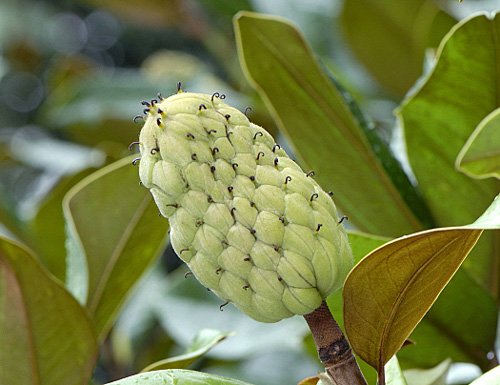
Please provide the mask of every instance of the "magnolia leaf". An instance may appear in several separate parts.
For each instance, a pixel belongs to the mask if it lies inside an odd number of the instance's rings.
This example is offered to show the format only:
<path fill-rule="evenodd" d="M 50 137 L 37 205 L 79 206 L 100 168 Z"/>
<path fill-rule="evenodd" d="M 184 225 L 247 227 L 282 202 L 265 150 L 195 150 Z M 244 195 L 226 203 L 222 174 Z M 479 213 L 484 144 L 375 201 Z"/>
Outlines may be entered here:
<path fill-rule="evenodd" d="M 493 350 L 497 328 L 498 312 L 498 303 L 485 288 L 472 278 L 462 266 L 455 274 L 428 312 L 409 337 L 417 343 L 400 350 L 397 354 L 401 366 L 406 369 L 418 367 L 427 368 L 437 365 L 449 356 L 454 362 L 469 362 L 487 369 L 491 364 L 487 357 L 487 353 Z"/>
<path fill-rule="evenodd" d="M 492 180 L 473 180 L 454 169 L 456 157 L 478 124 L 499 105 L 497 77 L 499 60 L 495 53 L 500 47 L 500 36 L 496 27 L 500 21 L 498 14 L 492 19 L 486 15 L 480 14 L 464 20 L 456 25 L 443 40 L 437 53 L 437 62 L 433 70 L 417 90 L 404 101 L 397 112 L 404 129 L 409 159 L 420 187 L 439 226 L 454 226 L 469 223 L 488 207 L 492 198 L 498 191 L 498 184 Z"/>
<path fill-rule="evenodd" d="M 216 375 L 199 372 L 180 369 L 170 369 L 161 371 L 149 372 L 140 374 L 129 377 L 107 384 L 108 385 L 250 385 L 248 383 Z"/>
<path fill-rule="evenodd" d="M 461 227 L 432 229 L 396 239 L 380 247 L 369 254 L 358 263 L 348 276 L 343 288 L 344 308 L 344 321 L 347 335 L 354 351 L 365 361 L 375 368 L 379 374 L 387 362 L 401 347 L 410 334 L 427 312 L 459 267 L 477 241 L 484 229 L 500 229 L 500 218 L 488 214 L 497 211 L 500 204 L 500 199 L 496 198 L 484 217 L 479 219 L 483 229 Z"/>
<path fill-rule="evenodd" d="M 86 312 L 74 298 L 47 271 L 39 262 L 33 252 L 17 242 L 0 237 L 0 383 L 22 385 L 85 385 L 89 381 L 98 352 L 98 347 L 93 326 Z"/>
<path fill-rule="evenodd" d="M 65 224 L 62 207 L 62 202 L 65 195 L 73 185 L 96 169 L 87 169 L 75 175 L 61 179 L 55 187 L 42 203 L 36 215 L 29 224 L 28 231 L 30 241 L 30 245 L 34 248 L 52 274 L 64 282 L 66 270 L 65 231 Z"/>
<path fill-rule="evenodd" d="M 430 369 L 410 369 L 403 372 L 406 379 L 408 385 L 446 385 L 446 380 L 447 374 L 452 362 L 450 359 L 447 359 L 442 362 L 436 366 Z"/>
<path fill-rule="evenodd" d="M 133 286 L 146 270 L 160 255 L 166 244 L 168 221 L 158 217 L 158 210 L 148 190 L 139 186 L 138 169 L 131 165 L 132 157 L 126 158 L 107 166 L 86 178 L 71 189 L 66 196 L 63 203 L 68 235 L 67 243 L 68 251 L 68 259 L 67 286 L 81 302 L 86 303 L 101 340 L 106 334 Z"/>
<path fill-rule="evenodd" d="M 467 175 L 473 178 L 481 179 L 489 177 L 495 177 L 500 179 L 500 108 L 495 110 L 486 117 L 481 122 L 469 138 L 457 157 L 456 163 L 456 167 Z"/>
<path fill-rule="evenodd" d="M 191 365 L 195 361 L 206 353 L 220 342 L 229 336 L 233 335 L 235 333 L 224 333 L 217 330 L 209 329 L 203 329 L 196 335 L 192 343 L 185 354 L 159 361 L 150 365 L 141 371 L 144 372 L 148 372 L 157 370 L 172 369 L 185 369 Z"/>
<path fill-rule="evenodd" d="M 472 248 L 481 234 L 481 230 L 469 230 L 457 228 L 446 228 L 425 231 L 391 241 L 368 255 L 353 269 L 346 280 L 343 291 L 344 303 L 344 321 L 347 335 L 355 352 L 364 360 L 380 372 L 387 361 L 397 352 L 431 306 Z"/>
<path fill-rule="evenodd" d="M 500 14 L 476 14 L 455 25 L 442 41 L 436 55 L 436 64 L 430 72 L 404 101 L 396 112 L 404 131 L 409 160 L 421 191 L 439 227 L 458 226 L 472 222 L 486 209 L 499 190 L 498 180 L 491 178 L 480 180 L 474 179 L 455 169 L 456 158 L 470 136 L 483 119 L 500 105 L 498 68 L 500 59 L 496 54 L 500 49 Z M 498 234 L 489 233 L 483 235 L 469 258 L 465 261 L 464 266 L 473 277 L 498 297 L 500 290 L 496 267 Z"/>
<path fill-rule="evenodd" d="M 441 10 L 435 2 L 428 0 L 414 0 L 395 3 L 391 0 L 345 0 L 341 20 L 347 41 L 350 47 L 365 66 L 380 83 L 398 96 L 403 96 L 422 73 L 422 66 L 426 49 L 432 47 L 437 47 L 441 39 L 456 22 L 454 18 Z"/>
<path fill-rule="evenodd" d="M 364 129 L 346 101 L 353 98 L 345 92 L 340 92 L 319 65 L 300 31 L 286 19 L 247 12 L 239 12 L 235 18 L 235 27 L 240 61 L 247 78 L 264 100 L 278 125 L 294 147 L 293 152 L 304 169 L 314 169 L 316 179 L 326 190 L 333 189 L 335 202 L 362 231 L 391 236 L 396 236 L 422 229 L 422 225 L 410 208 L 404 197 L 414 197 L 414 188 L 409 182 L 404 184 L 405 193 L 401 193 L 403 184 L 397 188 L 384 167 L 389 164 L 393 171 L 398 163 L 392 161 L 389 152 L 384 152 L 385 159 L 379 160 L 374 148 L 382 146 L 371 143 Z M 405 174 L 400 172 L 400 180 L 404 180 Z M 366 191 L 370 191 L 370 199 L 367 199 Z M 427 211 L 421 208 L 419 212 Z"/>
<path fill-rule="evenodd" d="M 384 367 L 386 384 L 389 385 L 408 385 L 406 381 L 402 371 L 399 365 L 396 355 L 394 355 L 387 363 Z"/>
<path fill-rule="evenodd" d="M 496 385 L 500 383 L 500 366 L 497 366 L 497 367 L 489 371 L 478 378 L 471 383 L 470 385 Z"/>

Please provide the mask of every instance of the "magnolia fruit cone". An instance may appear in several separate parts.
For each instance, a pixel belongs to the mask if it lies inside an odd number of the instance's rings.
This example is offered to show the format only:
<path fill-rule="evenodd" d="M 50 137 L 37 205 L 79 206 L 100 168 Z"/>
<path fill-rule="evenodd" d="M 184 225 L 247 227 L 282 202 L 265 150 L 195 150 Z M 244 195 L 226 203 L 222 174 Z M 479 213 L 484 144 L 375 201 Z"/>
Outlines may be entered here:
<path fill-rule="evenodd" d="M 328 295 L 340 288 L 353 263 L 352 254 L 344 228 L 339 224 L 336 208 L 330 196 L 285 153 L 266 130 L 250 122 L 242 112 L 225 104 L 217 92 L 213 95 L 180 91 L 169 98 L 152 102 L 139 139 L 141 156 L 139 172 L 141 181 L 151 192 L 162 215 L 170 220 L 170 242 L 177 254 L 189 267 L 198 280 L 222 299 L 233 303 L 250 317 L 263 322 L 275 322 L 296 314 L 303 315 L 313 312 Z"/>

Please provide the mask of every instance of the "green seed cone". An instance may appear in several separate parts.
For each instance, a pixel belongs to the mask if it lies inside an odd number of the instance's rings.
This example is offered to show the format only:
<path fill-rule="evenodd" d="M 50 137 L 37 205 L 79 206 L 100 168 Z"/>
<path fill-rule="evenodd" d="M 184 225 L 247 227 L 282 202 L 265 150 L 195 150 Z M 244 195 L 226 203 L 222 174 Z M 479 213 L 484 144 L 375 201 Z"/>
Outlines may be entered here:
<path fill-rule="evenodd" d="M 327 296 L 340 288 L 353 263 L 352 254 L 344 228 L 339 223 L 336 209 L 331 197 L 282 150 L 266 130 L 250 122 L 243 113 L 225 104 L 218 96 L 186 92 L 180 92 L 151 106 L 148 116 L 140 134 L 140 178 L 144 186 L 149 188 L 162 215 L 169 219 L 171 243 L 176 253 L 189 267 L 199 281 L 222 299 L 233 303 L 250 317 L 263 322 L 275 322 L 296 314 L 304 315 L 314 311 Z"/>

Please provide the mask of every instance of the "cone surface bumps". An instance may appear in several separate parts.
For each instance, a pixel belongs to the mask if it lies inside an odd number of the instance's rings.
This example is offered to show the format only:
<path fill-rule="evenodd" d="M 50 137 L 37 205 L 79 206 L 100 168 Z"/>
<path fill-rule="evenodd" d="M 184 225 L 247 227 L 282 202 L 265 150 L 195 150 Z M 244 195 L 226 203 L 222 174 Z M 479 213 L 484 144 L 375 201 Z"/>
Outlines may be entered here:
<path fill-rule="evenodd" d="M 339 225 L 336 209 L 329 195 L 282 150 L 267 131 L 251 123 L 243 113 L 225 104 L 217 94 L 213 95 L 181 92 L 152 105 L 140 136 L 140 178 L 144 186 L 149 188 L 162 215 L 169 219 L 171 244 L 179 257 L 186 262 L 198 280 L 222 299 L 233 303 L 250 317 L 263 322 L 275 322 L 295 314 L 305 315 L 319 307 L 323 299 L 340 288 L 353 263 L 351 251 L 343 225 Z"/>

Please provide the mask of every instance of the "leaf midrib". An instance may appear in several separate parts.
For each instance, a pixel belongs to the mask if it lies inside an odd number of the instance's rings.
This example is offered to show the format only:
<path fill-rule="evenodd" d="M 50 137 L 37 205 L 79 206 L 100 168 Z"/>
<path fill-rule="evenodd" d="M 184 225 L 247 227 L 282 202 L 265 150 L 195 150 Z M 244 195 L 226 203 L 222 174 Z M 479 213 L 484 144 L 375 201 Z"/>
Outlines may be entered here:
<path fill-rule="evenodd" d="M 315 92 L 307 82 L 301 82 L 301 76 L 297 74 L 294 67 L 290 66 L 286 60 L 281 56 L 279 48 L 271 44 L 260 31 L 254 29 L 254 34 L 276 57 L 284 68 L 295 78 L 297 82 L 311 97 L 318 105 L 327 117 L 339 128 L 342 133 L 359 153 L 376 172 L 377 178 L 385 187 L 385 191 L 390 195 L 400 208 L 403 214 L 415 229 L 420 229 L 423 227 L 397 192 L 395 187 L 383 168 L 380 162 L 369 145 L 368 147 L 358 140 L 343 123 L 342 121 L 339 122 L 336 115 L 332 114 L 328 106 L 323 100 L 320 95 Z M 325 79 L 326 83 L 331 86 L 329 80 Z M 322 71 L 318 68 L 320 75 L 322 75 Z M 358 124 L 354 121 L 354 125 Z"/>
<path fill-rule="evenodd" d="M 99 278 L 91 300 L 88 304 L 88 308 L 90 313 L 95 315 L 95 313 L 99 305 L 103 293 L 105 289 L 110 276 L 120 257 L 126 245 L 143 214 L 149 202 L 149 196 L 145 195 L 134 214 L 123 231 L 121 236 L 116 244 L 106 265 L 102 273 Z"/>
<path fill-rule="evenodd" d="M 381 334 L 379 350 L 379 368 L 383 368 L 384 364 L 383 360 L 384 358 L 384 343 L 386 340 L 389 333 L 395 317 L 401 304 L 409 290 L 413 282 L 417 280 L 422 273 L 428 266 L 431 263 L 435 260 L 436 255 L 440 255 L 444 250 L 452 245 L 457 242 L 462 241 L 463 236 L 458 236 L 441 247 L 440 246 L 439 250 L 434 252 L 432 257 L 427 260 L 424 264 L 420 266 L 417 270 L 407 282 L 403 289 L 397 297 L 396 300 L 390 310 L 386 321 L 384 325 L 383 331 Z M 412 243 L 421 241 L 421 238 L 416 238 Z"/>

